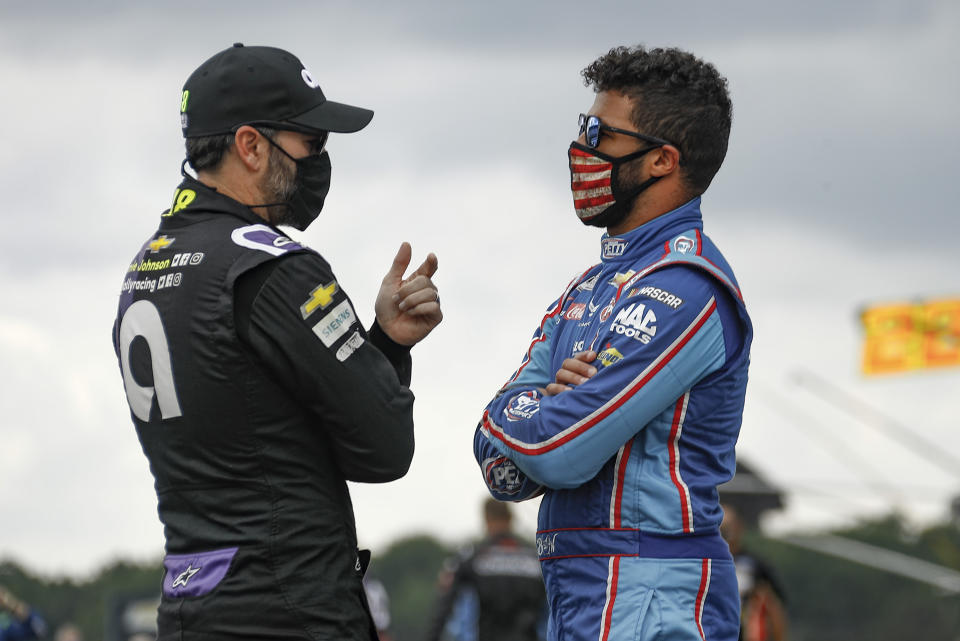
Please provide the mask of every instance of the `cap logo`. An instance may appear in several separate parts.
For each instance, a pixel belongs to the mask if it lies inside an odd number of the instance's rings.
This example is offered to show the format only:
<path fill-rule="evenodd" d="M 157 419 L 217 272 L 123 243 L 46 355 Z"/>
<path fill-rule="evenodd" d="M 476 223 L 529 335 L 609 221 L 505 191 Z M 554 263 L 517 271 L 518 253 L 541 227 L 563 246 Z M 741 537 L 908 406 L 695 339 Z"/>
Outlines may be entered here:
<path fill-rule="evenodd" d="M 186 112 L 189 96 L 189 90 L 184 90 L 181 97 L 180 112 L 182 113 Z"/>
<path fill-rule="evenodd" d="M 313 79 L 309 71 L 305 68 L 301 70 L 301 76 L 303 80 L 307 86 L 313 89 L 319 88 L 319 84 Z"/>

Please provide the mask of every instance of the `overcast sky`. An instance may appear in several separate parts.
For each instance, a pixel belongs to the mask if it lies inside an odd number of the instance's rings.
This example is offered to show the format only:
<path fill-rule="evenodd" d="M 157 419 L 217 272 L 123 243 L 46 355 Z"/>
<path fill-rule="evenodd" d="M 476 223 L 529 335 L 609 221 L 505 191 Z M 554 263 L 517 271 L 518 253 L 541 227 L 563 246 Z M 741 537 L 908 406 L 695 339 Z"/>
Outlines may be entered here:
<path fill-rule="evenodd" d="M 795 376 L 810 372 L 960 457 L 956 426 L 960 370 L 870 379 L 861 377 L 859 310 L 867 303 L 960 295 L 957 200 L 960 139 L 960 6 L 951 1 L 691 2 L 682 6 L 633 2 L 294 2 L 17 2 L 0 0 L 0 65 L 5 139 L 0 156 L 6 222 L 0 229 L 0 410 L 0 552 L 45 572 L 85 573 L 114 557 L 159 558 L 163 546 L 151 478 L 131 423 L 109 337 L 124 269 L 172 197 L 183 153 L 177 110 L 183 81 L 200 62 L 236 41 L 287 48 L 301 58 L 330 98 L 375 109 L 374 122 L 359 134 L 332 138 L 333 187 L 320 219 L 299 238 L 325 255 L 368 324 L 376 288 L 401 240 L 412 241 L 416 257 L 436 251 L 446 320 L 427 341 L 413 350 L 418 450 L 408 477 L 387 486 L 353 486 L 360 542 L 376 551 L 402 535 L 426 530 L 450 542 L 478 534 L 483 486 L 471 453 L 473 428 L 485 403 L 515 368 L 544 309 L 573 275 L 599 259 L 599 232 L 579 225 L 572 208 L 565 151 L 593 97 L 578 71 L 613 45 L 680 46 L 713 62 L 729 80 L 735 120 L 727 160 L 703 201 L 706 232 L 721 246 L 738 275 L 756 330 L 748 402 L 738 452 L 771 481 L 788 491 L 788 508 L 767 523 L 772 531 L 840 525 L 898 504 L 918 525 L 942 515 L 960 480 L 828 404 Z M 536 504 L 519 509 L 523 531 L 534 530 Z"/>

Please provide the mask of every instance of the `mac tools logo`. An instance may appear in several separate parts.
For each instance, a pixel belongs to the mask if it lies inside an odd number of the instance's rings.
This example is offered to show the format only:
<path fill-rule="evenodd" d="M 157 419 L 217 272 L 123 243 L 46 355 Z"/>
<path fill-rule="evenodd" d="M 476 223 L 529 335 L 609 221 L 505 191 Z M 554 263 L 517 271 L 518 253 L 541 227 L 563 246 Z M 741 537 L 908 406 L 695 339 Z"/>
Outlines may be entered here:
<path fill-rule="evenodd" d="M 646 309 L 645 305 L 641 303 L 633 303 L 620 310 L 615 317 L 610 329 L 617 333 L 639 341 L 644 344 L 649 344 L 656 332 L 656 325 L 657 319 L 655 313 L 651 310 Z"/>

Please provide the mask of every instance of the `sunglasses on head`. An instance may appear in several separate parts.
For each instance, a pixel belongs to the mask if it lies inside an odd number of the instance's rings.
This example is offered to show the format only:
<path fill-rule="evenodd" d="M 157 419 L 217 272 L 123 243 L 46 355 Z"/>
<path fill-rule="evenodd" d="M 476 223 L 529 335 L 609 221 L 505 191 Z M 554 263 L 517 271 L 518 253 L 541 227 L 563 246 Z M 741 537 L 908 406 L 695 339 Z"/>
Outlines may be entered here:
<path fill-rule="evenodd" d="M 603 124 L 599 117 L 581 113 L 579 116 L 579 134 L 585 136 L 586 143 L 587 147 L 596 148 L 599 142 L 600 132 L 605 131 L 627 135 L 647 142 L 652 144 L 661 145 L 673 144 L 665 140 L 633 131 L 613 127 Z"/>

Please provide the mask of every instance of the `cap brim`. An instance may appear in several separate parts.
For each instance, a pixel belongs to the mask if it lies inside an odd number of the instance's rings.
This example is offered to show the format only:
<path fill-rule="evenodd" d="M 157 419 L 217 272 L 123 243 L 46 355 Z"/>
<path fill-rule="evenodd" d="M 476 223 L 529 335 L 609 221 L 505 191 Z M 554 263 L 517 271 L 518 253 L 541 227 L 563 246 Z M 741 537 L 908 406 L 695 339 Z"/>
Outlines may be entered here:
<path fill-rule="evenodd" d="M 310 128 L 338 133 L 351 133 L 359 131 L 369 124 L 374 114 L 372 110 L 327 100 L 323 103 L 297 116 L 286 119 L 290 122 Z"/>

